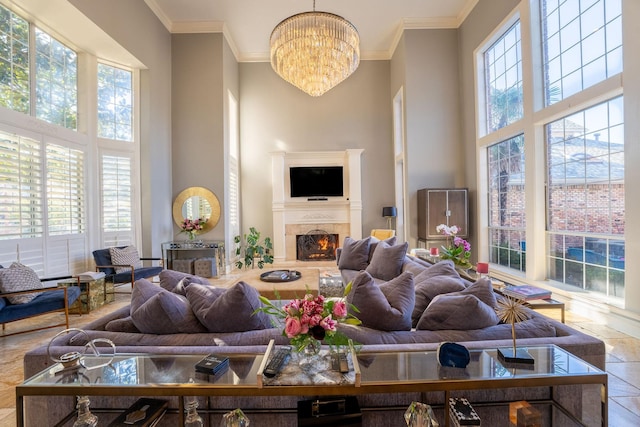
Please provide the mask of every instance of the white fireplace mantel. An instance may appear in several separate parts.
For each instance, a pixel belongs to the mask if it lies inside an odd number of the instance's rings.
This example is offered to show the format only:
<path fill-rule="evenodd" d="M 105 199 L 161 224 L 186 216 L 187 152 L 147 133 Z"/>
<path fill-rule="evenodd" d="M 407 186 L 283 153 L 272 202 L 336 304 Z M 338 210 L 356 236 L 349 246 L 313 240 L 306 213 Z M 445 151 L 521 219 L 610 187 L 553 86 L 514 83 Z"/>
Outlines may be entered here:
<path fill-rule="evenodd" d="M 348 149 L 344 151 L 291 152 L 278 152 L 272 153 L 273 200 L 272 204 L 273 220 L 273 239 L 274 259 L 279 260 L 296 260 L 294 232 L 300 234 L 313 229 L 323 229 L 334 232 L 338 231 L 340 242 L 348 235 L 356 239 L 362 238 L 361 155 L 364 149 Z M 326 200 L 308 200 L 290 197 L 289 182 L 289 170 L 290 166 L 342 166 L 344 175 L 344 197 L 331 197 Z"/>

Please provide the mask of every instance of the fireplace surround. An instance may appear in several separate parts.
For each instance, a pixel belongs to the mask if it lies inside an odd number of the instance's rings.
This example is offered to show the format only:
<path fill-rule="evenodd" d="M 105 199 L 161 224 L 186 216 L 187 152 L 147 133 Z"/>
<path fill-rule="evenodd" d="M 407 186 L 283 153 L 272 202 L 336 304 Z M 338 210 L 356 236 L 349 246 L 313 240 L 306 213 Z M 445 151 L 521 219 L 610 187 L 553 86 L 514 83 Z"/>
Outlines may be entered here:
<path fill-rule="evenodd" d="M 272 198 L 274 259 L 281 261 L 297 260 L 297 236 L 306 234 L 314 230 L 322 230 L 330 234 L 337 234 L 338 247 L 347 235 L 358 240 L 362 235 L 361 161 L 362 149 L 348 149 L 344 151 L 286 152 L 272 153 L 273 200 Z M 303 198 L 290 196 L 289 168 L 297 166 L 342 166 L 344 173 L 344 191 L 342 197 Z"/>

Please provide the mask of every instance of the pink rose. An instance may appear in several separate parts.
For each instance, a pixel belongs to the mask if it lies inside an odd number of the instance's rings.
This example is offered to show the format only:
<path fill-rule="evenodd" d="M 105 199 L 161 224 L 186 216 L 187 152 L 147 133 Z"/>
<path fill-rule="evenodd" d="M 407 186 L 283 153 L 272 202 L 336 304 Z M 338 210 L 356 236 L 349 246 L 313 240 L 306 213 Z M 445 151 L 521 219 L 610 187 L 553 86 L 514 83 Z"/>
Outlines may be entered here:
<path fill-rule="evenodd" d="M 336 322 L 330 315 L 321 320 L 320 324 L 325 330 L 334 331 L 336 330 Z"/>
<path fill-rule="evenodd" d="M 285 322 L 285 332 L 288 338 L 292 338 L 296 336 L 301 332 L 302 328 L 300 322 L 297 318 L 288 317 Z"/>
<path fill-rule="evenodd" d="M 347 309 L 346 304 L 344 300 L 340 300 L 336 302 L 335 303 L 333 307 L 333 314 L 336 318 L 341 319 L 347 316 Z"/>

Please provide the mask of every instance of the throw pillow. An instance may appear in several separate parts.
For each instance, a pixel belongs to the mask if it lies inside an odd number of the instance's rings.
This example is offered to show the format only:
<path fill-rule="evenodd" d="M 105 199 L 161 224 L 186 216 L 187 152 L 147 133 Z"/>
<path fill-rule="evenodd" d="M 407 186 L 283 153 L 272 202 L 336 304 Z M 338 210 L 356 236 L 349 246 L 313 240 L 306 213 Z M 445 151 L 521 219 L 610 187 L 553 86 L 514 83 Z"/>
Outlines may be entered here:
<path fill-rule="evenodd" d="M 366 271 L 362 271 L 353 279 L 351 291 L 347 297 L 347 302 L 354 305 L 360 312 L 352 313 L 361 320 L 363 326 L 384 331 L 411 330 L 411 315 L 415 299 L 413 280 L 413 274 L 409 272 L 402 273 L 397 277 L 378 286 L 370 274 Z"/>
<path fill-rule="evenodd" d="M 497 306 L 496 295 L 494 291 L 493 292 L 493 287 L 489 278 L 484 277 L 478 280 L 470 286 L 463 290 L 458 292 L 455 292 L 454 295 L 474 295 L 483 302 L 493 309 Z"/>
<path fill-rule="evenodd" d="M 36 289 L 42 289 L 43 285 L 34 270 L 14 261 L 9 268 L 4 268 L 0 269 L 0 291 L 7 293 Z M 6 297 L 13 304 L 22 304 L 30 302 L 37 297 L 38 293 L 33 293 Z"/>
<path fill-rule="evenodd" d="M 416 326 L 417 330 L 470 330 L 486 328 L 487 327 L 497 325 L 499 320 L 494 309 L 483 302 L 474 295 L 465 295 L 443 294 L 435 297 L 421 316 Z"/>
<path fill-rule="evenodd" d="M 115 319 L 108 322 L 105 326 L 105 331 L 116 332 L 139 333 L 141 332 L 136 328 L 131 316 L 126 316 L 128 317 Z"/>
<path fill-rule="evenodd" d="M 372 236 L 371 237 L 369 248 L 369 262 L 370 262 L 372 258 L 376 248 L 381 241 L 377 238 Z M 392 246 L 396 245 L 397 240 L 397 236 L 392 236 L 392 237 L 382 240 L 383 241 L 390 246 Z"/>
<path fill-rule="evenodd" d="M 229 289 L 220 289 L 193 283 L 186 288 L 186 295 L 192 306 L 196 316 L 209 332 L 217 332 L 221 333 L 232 332 L 240 332 L 271 328 L 271 323 L 269 314 L 254 311 L 262 306 L 257 290 L 241 280 Z"/>
<path fill-rule="evenodd" d="M 121 273 L 130 271 L 132 266 L 135 268 L 141 268 L 143 265 L 137 250 L 135 246 L 131 245 L 123 248 L 111 247 L 109 249 L 112 265 L 116 265 L 115 269 L 116 273 Z M 116 266 L 120 264 L 120 267 Z"/>
<path fill-rule="evenodd" d="M 377 246 L 372 257 L 370 264 L 366 267 L 366 271 L 373 277 L 383 280 L 388 281 L 398 276 L 402 272 L 402 268 L 407 252 L 408 246 L 408 242 L 393 246 L 388 245 L 385 241 L 380 241 Z"/>
<path fill-rule="evenodd" d="M 206 332 L 206 328 L 196 318 L 186 297 L 165 290 L 145 279 L 137 280 L 132 291 L 130 310 L 133 323 L 138 330 L 143 333 L 156 334 L 195 333 Z"/>
<path fill-rule="evenodd" d="M 415 304 L 412 316 L 412 324 L 415 328 L 417 323 L 425 309 L 437 295 L 461 291 L 465 289 L 464 281 L 458 274 L 452 261 L 446 260 L 437 263 L 423 271 L 414 277 L 415 291 Z"/>
<path fill-rule="evenodd" d="M 338 269 L 346 269 L 359 271 L 367 268 L 369 257 L 369 246 L 371 238 L 369 237 L 359 240 L 351 239 L 353 238 L 347 236 L 344 241 L 339 260 L 338 261 Z"/>
<path fill-rule="evenodd" d="M 205 278 L 185 273 L 172 270 L 162 270 L 159 275 L 159 286 L 171 292 L 186 296 L 186 287 L 191 283 L 196 283 L 210 286 L 211 282 Z"/>

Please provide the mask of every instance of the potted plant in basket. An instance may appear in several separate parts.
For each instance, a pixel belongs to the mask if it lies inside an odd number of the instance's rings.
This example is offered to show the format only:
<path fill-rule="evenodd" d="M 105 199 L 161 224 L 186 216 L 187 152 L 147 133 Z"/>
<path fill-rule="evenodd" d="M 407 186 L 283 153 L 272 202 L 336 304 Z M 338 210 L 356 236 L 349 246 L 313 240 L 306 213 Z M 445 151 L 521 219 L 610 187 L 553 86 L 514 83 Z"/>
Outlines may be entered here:
<path fill-rule="evenodd" d="M 271 253 L 273 246 L 271 238 L 267 237 L 262 241 L 260 239 L 260 233 L 255 227 L 251 227 L 249 234 L 244 234 L 243 239 L 239 234 L 233 238 L 236 245 L 236 249 L 235 254 L 242 257 L 235 264 L 238 269 L 253 267 L 257 264 L 258 268 L 263 269 L 264 265 L 273 263 L 273 256 Z"/>

